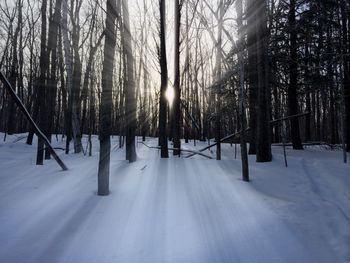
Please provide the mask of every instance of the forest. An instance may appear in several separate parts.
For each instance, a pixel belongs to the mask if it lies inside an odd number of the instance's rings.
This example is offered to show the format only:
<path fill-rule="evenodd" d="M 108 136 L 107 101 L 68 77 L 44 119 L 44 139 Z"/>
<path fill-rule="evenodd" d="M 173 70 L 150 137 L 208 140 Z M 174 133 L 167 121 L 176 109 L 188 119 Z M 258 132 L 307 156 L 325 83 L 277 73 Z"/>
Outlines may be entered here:
<path fill-rule="evenodd" d="M 4 195 L 11 190 L 20 194 L 21 185 L 36 184 L 51 188 L 50 178 L 39 179 L 40 174 L 54 175 L 53 184 L 59 180 L 55 161 L 76 183 L 84 173 L 89 179 L 78 181 L 94 190 L 94 199 L 104 195 L 117 205 L 118 196 L 132 207 L 133 225 L 112 230 L 131 232 L 117 255 L 102 250 L 89 257 L 73 245 L 69 260 L 55 255 L 62 247 L 39 245 L 44 255 L 33 255 L 31 249 L 20 251 L 31 256 L 29 262 L 96 262 L 99 253 L 111 255 L 101 262 L 348 262 L 349 234 L 343 233 L 344 228 L 350 229 L 349 178 L 348 154 L 350 150 L 350 4 L 347 0 L 41 0 L 0 0 L 0 133 L 2 141 L 0 145 L 0 193 Z M 245 245 L 238 246 L 236 261 L 219 225 L 225 225 L 231 244 L 231 226 L 226 220 L 234 209 L 228 201 L 238 197 L 240 192 L 256 210 L 263 211 L 259 195 L 273 196 L 281 202 L 289 200 L 295 217 L 305 221 L 315 220 L 323 231 L 309 224 L 305 236 L 288 239 L 293 248 L 277 254 L 268 246 L 249 256 Z M 169 214 L 191 229 L 188 242 L 200 243 L 198 252 L 191 253 L 178 244 L 168 253 L 155 252 L 162 244 L 162 233 L 176 243 L 179 239 L 171 227 L 161 225 L 159 230 L 153 225 Z M 283 217 L 289 215 L 288 207 L 271 200 L 266 201 L 281 218 L 281 236 L 269 228 L 274 245 L 295 230 L 303 231 Z M 7 251 L 18 248 L 16 242 L 7 243 L 6 237 L 12 235 L 2 226 L 0 232 L 6 233 L 0 243 L 12 249 L 0 249 L 0 262 L 25 262 Z M 8 211 L 0 217 L 11 229 L 21 217 L 0 201 L 0 213 Z M 23 214 L 28 215 L 46 198 L 53 198 L 48 192 L 40 198 L 24 187 L 26 195 L 35 199 L 34 206 Z M 173 212 L 185 209 L 206 213 L 199 230 L 192 220 L 200 221 L 201 216 L 186 211 L 184 218 Z M 211 252 L 205 257 L 202 250 L 207 245 L 198 242 L 195 229 L 203 233 L 207 230 L 211 233 L 204 237 Z M 154 178 L 136 185 L 135 178 L 121 179 L 141 172 Z M 136 244 L 147 255 L 132 253 L 133 236 L 142 235 Z M 42 230 L 35 221 L 26 227 L 31 237 Z M 62 192 L 76 191 L 69 182 L 59 181 Z M 232 174 L 245 184 L 229 181 L 219 173 Z M 135 208 L 130 201 L 133 195 L 146 198 Z M 237 202 L 242 216 L 255 217 L 254 213 L 245 211 L 242 203 Z M 328 209 L 337 211 L 333 219 L 327 214 L 316 214 Z M 300 203 L 297 192 L 307 200 L 314 200 L 309 205 Z M 327 242 L 335 241 L 331 245 L 316 240 L 315 235 L 320 235 Z M 151 194 L 140 194 L 134 187 L 150 190 Z M 54 218 L 52 209 L 48 216 L 39 215 L 49 222 Z M 217 208 L 221 188 L 222 196 L 223 208 Z M 56 205 L 62 208 L 70 202 L 68 198 Z M 266 233 L 260 228 L 256 231 L 265 241 Z M 91 208 L 99 207 L 95 202 L 86 197 Z M 153 213 L 142 210 L 141 205 L 149 206 Z M 127 208 L 118 206 L 117 211 L 128 213 Z M 150 234 L 142 228 L 151 226 L 154 231 Z M 187 175 L 177 182 L 176 173 Z M 141 242 L 155 238 L 154 245 Z M 230 192 L 228 185 L 237 191 L 237 196 Z M 226 219 L 214 219 L 214 212 Z M 138 222 L 137 217 L 145 217 L 146 222 Z M 24 179 L 27 170 L 32 180 Z M 285 230 L 284 223 L 295 226 Z M 194 244 L 184 245 L 188 249 L 194 249 Z M 314 247 L 299 248 L 304 243 Z M 289 179 L 278 178 L 286 173 Z M 22 208 L 21 200 L 14 204 Z M 199 173 L 203 178 L 192 178 Z M 69 192 L 67 196 L 80 197 Z M 126 191 L 130 197 L 121 196 Z M 113 221 L 105 221 L 109 227 Z M 84 246 L 87 250 L 93 243 Z"/>

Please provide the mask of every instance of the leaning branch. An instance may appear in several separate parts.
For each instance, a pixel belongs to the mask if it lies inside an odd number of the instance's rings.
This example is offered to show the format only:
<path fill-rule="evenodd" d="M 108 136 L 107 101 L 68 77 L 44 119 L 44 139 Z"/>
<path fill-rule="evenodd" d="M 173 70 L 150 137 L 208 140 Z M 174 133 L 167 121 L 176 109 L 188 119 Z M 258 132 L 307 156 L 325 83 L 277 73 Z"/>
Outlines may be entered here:
<path fill-rule="evenodd" d="M 291 119 L 296 118 L 302 117 L 310 114 L 310 112 L 306 112 L 308 113 L 303 113 L 295 115 L 288 116 L 283 118 L 270 121 L 270 124 L 272 124 L 287 120 Z M 222 143 L 240 134 L 241 134 L 242 131 L 239 131 L 235 133 L 227 136 L 221 139 L 220 142 L 221 143 Z M 199 150 L 200 153 L 217 145 L 217 142 L 214 143 L 206 147 Z M 189 158 L 199 153 L 193 153 L 189 155 L 184 158 Z M 251 130 L 251 128 L 248 128 L 244 131 L 247 132 Z"/>
<path fill-rule="evenodd" d="M 307 113 L 302 113 L 294 115 L 292 115 L 282 118 L 270 121 L 271 124 L 273 124 L 283 121 L 295 118 L 297 118 L 309 115 L 311 113 L 309 112 L 305 112 Z"/>
<path fill-rule="evenodd" d="M 32 126 L 33 126 L 35 134 L 42 139 L 49 150 L 51 155 L 52 155 L 61 168 L 66 171 L 68 168 L 58 156 L 47 138 L 39 128 L 34 121 L 22 102 L 13 89 L 11 85 L 7 79 L 1 71 L 0 74 L 0 79 L 3 83 L 6 90 L 7 89 L 10 94 L 12 98 L 23 113 Z"/>
<path fill-rule="evenodd" d="M 202 154 L 200 155 L 203 155 L 202 152 L 215 146 L 219 143 L 216 142 L 212 144 L 204 148 L 203 148 L 196 152 L 194 152 L 191 154 L 185 157 L 186 158 L 188 158 L 200 153 Z M 228 140 L 233 138 L 241 133 L 241 131 L 237 132 L 233 134 L 229 135 L 225 137 L 220 140 L 220 143 L 222 143 Z M 248 128 L 245 131 L 247 132 L 251 130 L 252 129 Z"/>
<path fill-rule="evenodd" d="M 193 154 L 194 155 L 200 155 L 207 158 L 212 159 L 213 159 L 212 157 L 204 154 L 199 151 L 187 150 L 188 149 L 176 148 L 168 148 L 168 150 L 178 150 L 182 152 L 188 152 Z M 159 146 L 150 146 L 144 143 L 144 142 L 140 142 L 148 148 L 153 149 L 161 149 L 161 147 Z M 189 156 L 184 157 L 186 158 Z"/>

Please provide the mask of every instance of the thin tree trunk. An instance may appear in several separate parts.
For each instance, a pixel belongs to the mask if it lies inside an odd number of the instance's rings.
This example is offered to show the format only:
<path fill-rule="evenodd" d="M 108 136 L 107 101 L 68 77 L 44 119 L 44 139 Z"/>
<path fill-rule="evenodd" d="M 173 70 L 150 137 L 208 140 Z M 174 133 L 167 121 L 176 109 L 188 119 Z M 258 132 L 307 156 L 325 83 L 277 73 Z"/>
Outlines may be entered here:
<path fill-rule="evenodd" d="M 42 21 L 41 30 L 41 42 L 40 65 L 40 76 L 38 82 L 38 89 L 37 98 L 39 105 L 39 126 L 43 131 L 45 135 L 46 127 L 45 104 L 45 86 L 47 74 L 47 67 L 48 69 L 47 60 L 47 45 L 46 43 L 47 39 L 46 35 L 47 27 L 46 15 L 47 9 L 47 0 L 43 0 L 41 8 Z M 37 155 L 36 165 L 42 165 L 44 157 L 44 141 L 40 138 L 38 138 Z"/>
<path fill-rule="evenodd" d="M 238 55 L 238 63 L 240 68 L 239 70 L 240 72 L 239 77 L 240 81 L 239 94 L 239 117 L 241 125 L 240 144 L 241 148 L 242 170 L 242 179 L 248 183 L 249 179 L 248 155 L 245 134 L 246 124 L 244 91 L 244 84 L 245 80 L 244 75 L 244 67 L 243 44 L 243 20 L 242 18 L 243 14 L 242 0 L 238 0 L 236 5 L 238 18 L 238 35 L 239 39 L 238 48 L 239 48 Z"/>
<path fill-rule="evenodd" d="M 248 33 L 247 38 L 248 60 L 248 70 L 249 92 L 249 123 L 251 130 L 249 143 L 249 154 L 256 154 L 256 146 L 257 112 L 257 97 L 258 83 L 257 60 L 257 52 L 256 23 L 257 23 L 256 18 L 256 0 L 248 0 L 247 5 L 247 27 Z"/>
<path fill-rule="evenodd" d="M 98 195 L 109 195 L 109 182 L 110 160 L 110 149 L 111 145 L 110 140 L 112 120 L 112 100 L 113 78 L 113 72 L 115 55 L 116 39 L 116 29 L 115 22 L 117 17 L 116 8 L 116 0 L 107 0 L 107 11 L 105 35 L 104 58 L 102 76 L 102 95 L 100 109 L 100 153 L 99 158 L 98 181 Z"/>
<path fill-rule="evenodd" d="M 298 72 L 297 55 L 298 57 L 297 48 L 297 43 L 296 20 L 296 0 L 290 0 L 289 20 L 290 40 L 290 67 L 289 71 L 290 82 L 288 88 L 288 103 L 289 115 L 298 115 L 298 101 L 297 97 L 298 77 Z M 302 150 L 303 148 L 300 137 L 299 122 L 298 118 L 291 119 L 291 134 L 293 149 L 298 150 Z"/>
<path fill-rule="evenodd" d="M 344 105 L 345 115 L 344 126 L 343 130 L 345 131 L 345 136 L 344 134 L 346 145 L 346 151 L 350 153 L 350 60 L 349 56 L 350 50 L 350 11 L 346 7 L 347 1 L 343 0 L 342 3 L 342 32 L 343 38 L 342 36 L 343 54 L 343 79 L 344 101 Z"/>
<path fill-rule="evenodd" d="M 124 39 L 123 43 L 125 44 L 124 49 L 126 61 L 125 92 L 126 98 L 125 104 L 126 116 L 126 159 L 130 162 L 136 161 L 135 137 L 136 125 L 136 117 L 137 103 L 135 95 L 134 67 L 134 59 L 132 49 L 132 40 L 130 28 L 130 24 L 128 2 L 127 0 L 122 0 L 123 19 L 123 23 L 122 38 Z"/>
<path fill-rule="evenodd" d="M 218 29 L 218 34 L 216 50 L 216 54 L 215 77 L 215 81 L 219 82 L 222 74 L 221 66 L 222 68 L 222 32 L 223 28 L 224 10 L 224 4 L 222 0 L 220 0 L 218 10 L 219 8 Z M 216 97 L 215 110 L 215 139 L 217 143 L 216 148 L 216 160 L 221 160 L 221 88 L 223 87 L 218 87 L 217 93 L 215 97 Z"/>
<path fill-rule="evenodd" d="M 76 110 L 77 110 L 76 105 L 73 94 L 73 63 L 71 47 L 69 38 L 68 29 L 68 24 L 67 15 L 68 11 L 67 0 L 63 0 L 62 11 L 62 27 L 63 41 L 65 61 L 66 66 L 67 80 L 67 88 L 69 96 L 68 100 L 68 104 L 69 112 L 68 117 L 70 118 L 68 131 L 69 135 L 67 133 L 67 142 L 69 145 L 69 138 L 71 132 L 73 134 L 74 146 L 74 153 L 80 153 L 82 149 L 79 122 Z"/>
<path fill-rule="evenodd" d="M 180 155 L 181 142 L 180 141 L 180 120 L 181 116 L 180 101 L 181 97 L 180 80 L 180 23 L 181 13 L 179 0 L 174 0 L 174 8 L 175 24 L 174 22 L 175 30 L 175 44 L 174 51 L 175 49 L 174 66 L 174 91 L 173 112 L 172 116 L 173 124 L 173 134 L 174 148 L 173 155 Z"/>
<path fill-rule="evenodd" d="M 61 15 L 61 10 L 62 0 L 57 0 L 55 4 L 55 11 L 53 16 L 50 20 L 49 27 L 48 46 L 47 57 L 51 59 L 51 64 L 50 77 L 48 78 L 47 93 L 46 100 L 48 100 L 48 114 L 46 114 L 47 122 L 47 126 L 48 124 L 46 135 L 50 142 L 51 141 L 51 137 L 53 130 L 54 122 L 55 108 L 57 92 L 57 67 L 58 63 L 57 58 L 58 29 L 60 23 Z M 45 151 L 45 159 L 50 159 L 50 152 L 47 148 Z"/>
<path fill-rule="evenodd" d="M 168 74 L 166 52 L 166 31 L 165 8 L 165 0 L 159 0 L 160 10 L 160 57 L 161 79 L 160 97 L 159 110 L 159 144 L 161 148 L 161 158 L 168 158 L 168 152 L 167 129 L 167 108 L 168 108 L 166 96 L 166 92 L 168 80 Z"/>

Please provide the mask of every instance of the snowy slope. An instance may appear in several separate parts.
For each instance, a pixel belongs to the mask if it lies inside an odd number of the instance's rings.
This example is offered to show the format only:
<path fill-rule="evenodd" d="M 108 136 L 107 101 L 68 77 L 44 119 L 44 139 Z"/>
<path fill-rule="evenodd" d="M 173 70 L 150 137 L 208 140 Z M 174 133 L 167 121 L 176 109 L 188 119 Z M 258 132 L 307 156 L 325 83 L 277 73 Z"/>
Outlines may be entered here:
<path fill-rule="evenodd" d="M 141 144 L 137 145 L 138 161 L 132 165 L 124 161 L 124 150 L 116 148 L 117 138 L 113 138 L 113 145 L 111 169 L 111 194 L 107 197 L 97 197 L 96 192 L 97 184 L 98 142 L 95 136 L 93 157 L 59 153 L 71 170 L 62 173 L 54 161 L 48 161 L 42 167 L 35 166 L 35 146 L 24 145 L 24 139 L 16 142 L 16 137 L 10 135 L 5 143 L 0 142 L 0 262 L 31 262 L 35 263 L 68 262 L 101 263 L 108 262 L 209 262 L 265 262 L 269 263 L 278 262 L 350 262 L 350 166 L 342 163 L 340 151 L 328 151 L 314 148 L 303 151 L 288 150 L 289 168 L 285 168 L 280 148 L 274 148 L 274 159 L 272 163 L 258 164 L 250 157 L 251 184 L 240 180 L 240 159 L 234 159 L 234 147 L 223 145 L 223 161 L 209 160 L 203 157 L 194 157 L 189 159 L 175 158 L 160 161 L 158 150 L 150 149 Z M 147 144 L 156 145 L 156 139 L 148 139 Z M 65 142 L 55 140 L 54 145 L 63 146 Z M 183 144 L 184 148 L 193 149 L 193 144 Z M 196 148 L 200 149 L 204 144 L 198 142 Z M 215 156 L 209 150 L 204 153 Z"/>

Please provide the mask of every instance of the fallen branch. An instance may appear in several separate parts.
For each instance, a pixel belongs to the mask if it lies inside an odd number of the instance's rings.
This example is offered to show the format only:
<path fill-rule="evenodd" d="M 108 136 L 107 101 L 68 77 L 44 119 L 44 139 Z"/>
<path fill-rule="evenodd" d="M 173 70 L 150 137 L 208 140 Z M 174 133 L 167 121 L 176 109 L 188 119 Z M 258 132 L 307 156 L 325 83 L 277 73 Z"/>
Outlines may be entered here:
<path fill-rule="evenodd" d="M 283 121 L 295 118 L 297 118 L 309 115 L 311 113 L 309 112 L 305 112 L 307 113 L 302 113 L 294 115 L 292 115 L 278 119 L 277 119 L 270 121 L 270 124 L 273 124 Z"/>
<path fill-rule="evenodd" d="M 332 149 L 337 148 L 337 145 L 330 144 L 325 142 L 305 142 L 307 143 L 302 143 L 303 146 L 327 146 L 331 148 Z M 291 143 L 285 143 L 284 145 L 280 143 L 275 143 L 270 146 L 283 146 L 290 147 L 294 145 Z"/>
<path fill-rule="evenodd" d="M 12 142 L 14 143 L 18 142 L 26 138 L 28 136 L 21 136 L 23 137 L 18 137 Z"/>
<path fill-rule="evenodd" d="M 310 114 L 310 112 L 306 112 L 308 113 L 303 113 L 295 115 L 288 116 L 283 118 L 270 121 L 270 124 L 272 124 L 286 120 L 290 120 L 289 119 L 302 117 Z M 240 134 L 241 132 L 240 130 L 239 132 L 229 135 L 221 139 L 220 142 L 222 143 Z M 213 147 L 217 145 L 217 141 L 216 143 L 210 145 L 206 147 L 199 150 L 199 152 L 202 152 Z M 189 158 L 197 154 L 198 153 L 193 153 L 189 155 L 184 158 Z M 248 128 L 244 131 L 247 132 L 251 130 L 251 128 Z"/>
<path fill-rule="evenodd" d="M 11 85 L 7 79 L 3 74 L 4 73 L 0 72 L 0 79 L 3 83 L 5 88 L 7 89 L 10 94 L 12 98 L 23 113 L 29 122 L 33 127 L 34 131 L 37 136 L 43 140 L 48 149 L 49 149 L 50 153 L 59 165 L 63 170 L 68 170 L 68 168 L 58 156 L 47 138 L 39 128 L 34 121 L 22 102 L 15 92 L 11 86 Z"/>
<path fill-rule="evenodd" d="M 195 155 L 199 154 L 198 155 L 211 159 L 213 159 L 213 157 L 206 155 L 198 151 L 189 150 L 180 148 L 168 148 L 168 150 L 180 150 L 182 152 L 188 152 L 193 154 Z M 161 147 L 159 146 L 150 146 L 144 143 L 144 142 L 140 142 L 148 148 L 153 149 L 161 149 Z M 186 156 L 185 158 L 187 158 Z"/>
<path fill-rule="evenodd" d="M 59 150 L 65 151 L 65 148 L 59 147 L 55 147 L 52 149 Z M 48 147 L 44 148 L 47 149 L 47 148 Z"/>
<path fill-rule="evenodd" d="M 212 144 L 203 148 L 196 152 L 193 152 L 193 153 L 189 155 L 184 157 L 185 158 L 189 158 L 197 154 L 201 154 L 202 152 L 215 146 L 219 143 L 216 142 Z M 221 139 L 220 142 L 222 143 L 232 138 L 233 138 L 241 133 L 241 131 L 240 131 L 238 132 L 237 132 L 233 134 L 227 136 Z M 248 128 L 245 131 L 247 132 L 251 130 L 252 129 Z"/>

